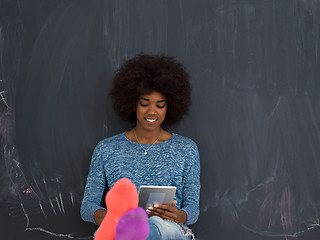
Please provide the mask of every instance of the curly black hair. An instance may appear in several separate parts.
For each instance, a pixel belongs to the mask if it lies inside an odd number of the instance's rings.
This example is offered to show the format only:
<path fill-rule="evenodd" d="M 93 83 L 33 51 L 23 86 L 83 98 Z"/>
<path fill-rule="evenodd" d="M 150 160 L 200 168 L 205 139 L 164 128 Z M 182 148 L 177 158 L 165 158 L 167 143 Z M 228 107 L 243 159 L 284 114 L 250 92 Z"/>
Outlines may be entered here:
<path fill-rule="evenodd" d="M 135 110 L 138 97 L 143 94 L 148 94 L 153 91 L 157 91 L 161 93 L 165 96 L 167 103 L 167 110 L 166 117 L 163 123 L 168 125 L 178 123 L 188 111 L 189 107 L 191 104 L 191 86 L 189 80 L 189 75 L 182 64 L 177 61 L 174 57 L 168 56 L 158 56 L 146 54 L 140 54 L 135 57 L 126 61 L 121 68 L 117 71 L 113 81 L 113 87 L 110 92 L 110 95 L 114 102 L 113 108 L 117 111 L 122 119 L 126 121 L 132 122 L 136 121 L 136 114 Z"/>

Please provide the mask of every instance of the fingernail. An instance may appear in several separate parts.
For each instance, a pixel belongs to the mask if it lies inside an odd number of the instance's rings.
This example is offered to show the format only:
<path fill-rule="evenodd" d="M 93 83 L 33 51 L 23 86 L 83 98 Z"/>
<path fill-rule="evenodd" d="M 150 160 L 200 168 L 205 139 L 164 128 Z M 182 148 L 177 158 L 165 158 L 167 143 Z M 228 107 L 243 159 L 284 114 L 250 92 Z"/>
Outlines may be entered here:
<path fill-rule="evenodd" d="M 152 210 L 153 208 L 154 207 L 150 206 L 149 205 L 148 210 Z"/>
<path fill-rule="evenodd" d="M 154 204 L 154 207 L 159 207 L 159 205 L 158 204 Z"/>

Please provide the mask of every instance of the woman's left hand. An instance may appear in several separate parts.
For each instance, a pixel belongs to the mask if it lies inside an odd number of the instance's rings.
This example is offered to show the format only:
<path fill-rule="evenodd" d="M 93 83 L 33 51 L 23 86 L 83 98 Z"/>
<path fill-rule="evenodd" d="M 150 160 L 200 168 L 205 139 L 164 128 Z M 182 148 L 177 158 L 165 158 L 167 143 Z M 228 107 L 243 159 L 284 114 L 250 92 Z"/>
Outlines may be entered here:
<path fill-rule="evenodd" d="M 162 218 L 163 219 L 167 219 L 173 221 L 173 222 L 182 223 L 184 224 L 186 222 L 187 218 L 186 212 L 182 210 L 179 210 L 175 207 L 176 201 L 173 201 L 171 205 L 167 204 L 155 204 L 147 209 L 147 213 L 151 216 L 158 216 Z"/>

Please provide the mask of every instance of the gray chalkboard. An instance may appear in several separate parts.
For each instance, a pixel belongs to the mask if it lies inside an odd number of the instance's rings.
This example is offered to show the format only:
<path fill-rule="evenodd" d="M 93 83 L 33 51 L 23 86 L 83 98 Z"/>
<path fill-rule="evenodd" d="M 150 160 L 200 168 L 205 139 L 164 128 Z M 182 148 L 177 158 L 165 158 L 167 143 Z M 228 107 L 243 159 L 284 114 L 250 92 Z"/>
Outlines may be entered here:
<path fill-rule="evenodd" d="M 93 149 L 99 140 L 130 128 L 129 124 L 122 122 L 112 108 L 108 93 L 115 70 L 126 60 L 141 52 L 173 55 L 185 65 L 191 76 L 193 103 L 189 113 L 179 125 L 171 126 L 170 130 L 189 137 L 198 143 L 201 159 L 201 213 L 198 222 L 192 227 L 197 239 L 259 240 L 270 239 L 320 239 L 320 45 L 320 0 L 310 0 L 104 0 L 85 1 L 81 0 L 20 0 L 0 0 L 0 238 L 6 240 L 21 239 L 90 239 L 97 226 L 81 221 L 79 210 Z"/>

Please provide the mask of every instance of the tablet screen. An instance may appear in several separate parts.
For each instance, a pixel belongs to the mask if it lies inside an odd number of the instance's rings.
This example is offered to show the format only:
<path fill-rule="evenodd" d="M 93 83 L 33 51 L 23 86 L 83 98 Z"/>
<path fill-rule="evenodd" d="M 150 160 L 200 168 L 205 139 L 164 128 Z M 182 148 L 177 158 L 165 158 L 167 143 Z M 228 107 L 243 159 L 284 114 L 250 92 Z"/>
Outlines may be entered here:
<path fill-rule="evenodd" d="M 139 190 L 139 206 L 145 209 L 148 208 L 149 205 L 153 205 L 154 203 L 165 204 L 172 204 L 172 202 L 174 198 L 176 190 L 176 187 L 170 186 L 141 186 Z"/>

